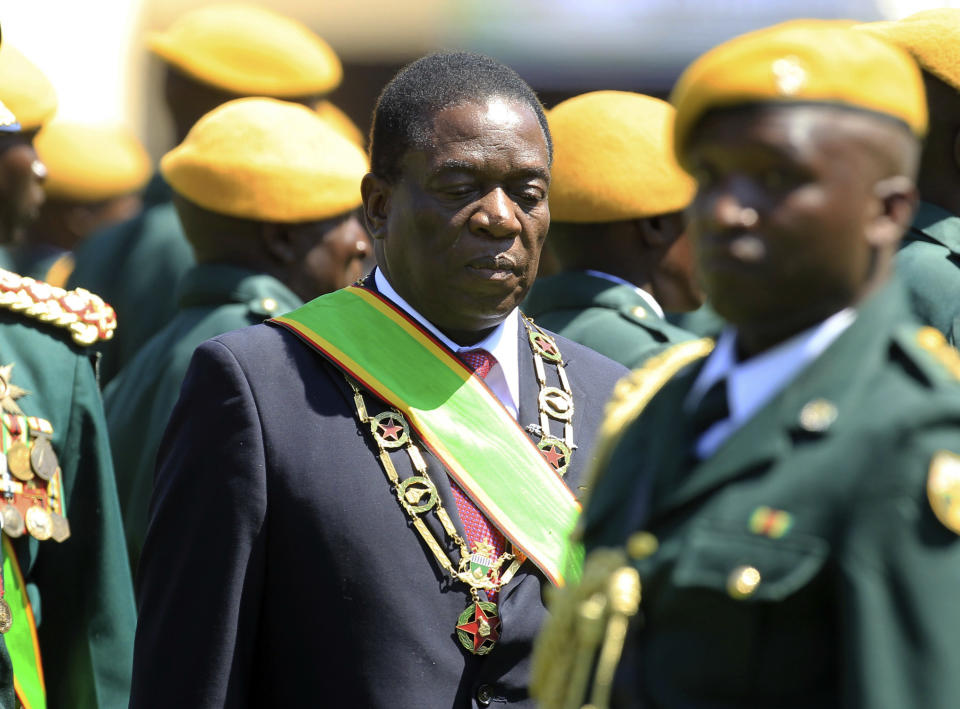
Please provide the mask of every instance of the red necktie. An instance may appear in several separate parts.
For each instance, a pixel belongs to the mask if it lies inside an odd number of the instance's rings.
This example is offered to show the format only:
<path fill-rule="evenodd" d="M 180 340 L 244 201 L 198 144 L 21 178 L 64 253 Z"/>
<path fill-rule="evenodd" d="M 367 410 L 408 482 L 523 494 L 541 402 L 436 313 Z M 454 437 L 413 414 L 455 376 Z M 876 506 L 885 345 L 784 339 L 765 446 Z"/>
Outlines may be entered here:
<path fill-rule="evenodd" d="M 505 551 L 505 539 L 502 533 L 490 524 L 482 513 L 467 496 L 455 481 L 451 479 L 451 486 L 459 514 L 465 530 L 468 544 L 472 553 L 475 543 L 484 542 L 493 548 L 493 562 Z M 457 356 L 481 379 L 485 378 L 496 363 L 496 359 L 488 351 L 481 349 L 457 352 Z M 488 591 L 487 596 L 492 603 L 496 601 L 497 593 Z"/>

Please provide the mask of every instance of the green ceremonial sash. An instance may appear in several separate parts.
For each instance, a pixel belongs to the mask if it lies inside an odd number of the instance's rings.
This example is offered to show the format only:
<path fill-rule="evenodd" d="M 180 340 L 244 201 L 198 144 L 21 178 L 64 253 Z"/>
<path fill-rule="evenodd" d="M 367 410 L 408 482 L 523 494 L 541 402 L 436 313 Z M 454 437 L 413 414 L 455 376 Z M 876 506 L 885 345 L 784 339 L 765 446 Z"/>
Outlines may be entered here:
<path fill-rule="evenodd" d="M 25 709 L 46 709 L 46 698 L 44 680 L 34 616 L 26 591 L 26 587 L 12 544 L 4 533 L 2 542 L 3 552 L 3 563 L 4 597 L 11 609 L 12 625 L 3 637 L 13 668 L 15 694 Z"/>
<path fill-rule="evenodd" d="M 318 298 L 285 315 L 271 320 L 298 335 L 384 402 L 402 412 L 425 445 L 437 456 L 449 473 L 489 520 L 558 587 L 578 579 L 583 559 L 583 549 L 569 540 L 581 508 L 574 496 L 502 404 L 465 365 L 409 317 L 379 295 L 363 288 L 349 287 Z"/>

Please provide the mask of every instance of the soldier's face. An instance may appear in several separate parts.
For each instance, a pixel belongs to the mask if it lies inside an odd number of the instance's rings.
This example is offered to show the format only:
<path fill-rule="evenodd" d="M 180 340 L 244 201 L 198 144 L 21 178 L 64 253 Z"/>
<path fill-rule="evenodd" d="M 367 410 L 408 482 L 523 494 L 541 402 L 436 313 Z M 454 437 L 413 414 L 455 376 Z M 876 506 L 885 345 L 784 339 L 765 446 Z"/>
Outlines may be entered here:
<path fill-rule="evenodd" d="M 382 227 L 374 231 L 378 263 L 398 293 L 430 321 L 457 341 L 467 345 L 503 320 L 523 299 L 535 279 L 539 256 L 549 224 L 548 202 L 549 164 L 547 141 L 532 109 L 522 103 L 492 99 L 484 104 L 471 103 L 442 110 L 433 119 L 433 138 L 427 147 L 410 149 L 401 161 L 401 176 L 392 184 L 379 182 L 365 187 L 365 203 L 369 216 L 372 209 L 382 214 Z"/>
<path fill-rule="evenodd" d="M 292 241 L 297 252 L 295 273 L 288 278 L 288 284 L 295 293 L 307 300 L 352 284 L 362 275 L 365 261 L 371 250 L 369 239 L 356 214 L 351 214 L 341 219 L 296 226 Z"/>
<path fill-rule="evenodd" d="M 868 237 L 886 208 L 876 191 L 877 182 L 884 177 L 882 162 L 870 153 L 871 141 L 859 141 L 856 121 L 863 121 L 863 132 L 880 119 L 834 108 L 793 106 L 725 111 L 709 114 L 693 132 L 685 156 L 700 186 L 688 213 L 699 273 L 713 307 L 735 326 L 779 326 L 788 336 L 859 300 L 874 276 L 876 244 Z"/>
<path fill-rule="evenodd" d="M 43 183 L 45 168 L 40 162 L 32 144 L 33 133 L 0 134 L 0 217 L 5 234 L 5 238 L 10 239 L 15 235 L 17 230 L 34 221 L 37 217 L 45 198 Z"/>

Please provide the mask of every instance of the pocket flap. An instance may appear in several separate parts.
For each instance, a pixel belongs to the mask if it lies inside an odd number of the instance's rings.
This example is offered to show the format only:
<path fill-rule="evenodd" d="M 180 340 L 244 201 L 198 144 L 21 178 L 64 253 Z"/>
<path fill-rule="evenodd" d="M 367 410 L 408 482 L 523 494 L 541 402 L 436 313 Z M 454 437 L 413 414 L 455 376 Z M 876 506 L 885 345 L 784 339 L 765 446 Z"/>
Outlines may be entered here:
<path fill-rule="evenodd" d="M 772 539 L 743 532 L 733 532 L 700 526 L 691 531 L 680 551 L 673 573 L 673 583 L 679 587 L 712 589 L 745 601 L 776 601 L 786 598 L 808 584 L 821 569 L 828 555 L 828 545 L 823 539 L 793 533 L 787 538 Z M 738 592 L 731 587 L 746 570 L 748 574 L 747 584 Z"/>

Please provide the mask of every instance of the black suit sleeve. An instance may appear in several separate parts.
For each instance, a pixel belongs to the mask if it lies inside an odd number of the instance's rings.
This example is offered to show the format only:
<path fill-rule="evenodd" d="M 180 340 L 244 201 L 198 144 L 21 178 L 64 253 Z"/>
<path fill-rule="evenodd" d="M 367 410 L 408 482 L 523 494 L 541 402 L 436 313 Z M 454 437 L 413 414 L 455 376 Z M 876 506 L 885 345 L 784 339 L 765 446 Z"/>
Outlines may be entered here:
<path fill-rule="evenodd" d="M 254 657 L 264 579 L 267 495 L 263 438 L 258 410 L 246 376 L 230 350 L 218 341 L 209 341 L 197 348 L 159 451 L 147 536 L 137 581 L 140 618 L 136 637 L 131 707 L 246 707 L 249 681 L 255 671 Z"/>

